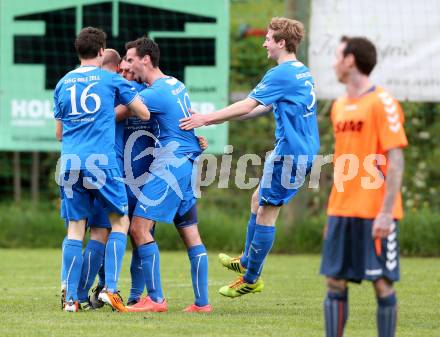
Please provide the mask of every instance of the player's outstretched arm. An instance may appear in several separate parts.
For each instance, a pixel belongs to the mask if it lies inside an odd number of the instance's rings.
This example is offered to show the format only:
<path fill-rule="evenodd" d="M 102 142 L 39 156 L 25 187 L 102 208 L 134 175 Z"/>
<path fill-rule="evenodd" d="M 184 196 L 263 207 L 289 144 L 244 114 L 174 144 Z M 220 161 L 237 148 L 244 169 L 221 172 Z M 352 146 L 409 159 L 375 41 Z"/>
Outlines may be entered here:
<path fill-rule="evenodd" d="M 273 108 L 272 105 L 266 106 L 260 104 L 250 112 L 244 115 L 242 115 L 238 117 L 233 118 L 233 120 L 245 120 L 257 118 L 267 114 L 271 112 Z"/>
<path fill-rule="evenodd" d="M 150 118 L 150 112 L 147 107 L 142 101 L 139 97 L 136 97 L 131 103 L 126 106 L 133 112 L 135 116 L 142 120 L 149 120 Z"/>
<path fill-rule="evenodd" d="M 393 222 L 393 209 L 397 194 L 400 190 L 404 168 L 404 161 L 403 150 L 400 148 L 394 148 L 387 151 L 387 156 L 389 163 L 385 182 L 386 186 L 385 190 L 385 194 L 380 213 L 376 216 L 373 226 L 373 237 L 380 238 L 384 238 L 388 236 Z"/>
<path fill-rule="evenodd" d="M 239 101 L 220 110 L 210 113 L 206 114 L 202 114 L 196 113 L 189 117 L 180 120 L 180 125 L 181 129 L 185 130 L 189 130 L 200 127 L 205 125 L 216 124 L 221 123 L 226 121 L 249 113 L 255 108 L 259 105 L 258 101 L 248 97 L 249 98 Z"/>
<path fill-rule="evenodd" d="M 56 123 L 56 136 L 57 140 L 61 142 L 62 140 L 62 124 L 61 120 L 58 120 L 57 118 Z"/>

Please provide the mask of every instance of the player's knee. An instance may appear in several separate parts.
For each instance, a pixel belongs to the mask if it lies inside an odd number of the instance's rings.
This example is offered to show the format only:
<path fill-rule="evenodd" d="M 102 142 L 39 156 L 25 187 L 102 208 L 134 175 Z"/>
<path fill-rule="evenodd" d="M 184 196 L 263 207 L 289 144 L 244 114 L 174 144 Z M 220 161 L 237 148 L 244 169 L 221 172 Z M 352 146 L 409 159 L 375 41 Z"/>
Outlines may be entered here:
<path fill-rule="evenodd" d="M 85 227 L 86 221 L 84 220 L 81 220 L 77 221 L 69 221 L 69 223 L 67 231 L 67 235 L 69 239 L 81 241 L 84 239 L 85 233 Z"/>
<path fill-rule="evenodd" d="M 326 283 L 328 291 L 338 293 L 342 293 L 346 290 L 347 286 L 347 282 L 344 280 L 328 277 L 326 280 Z"/>
<path fill-rule="evenodd" d="M 174 217 L 174 222 L 175 226 L 179 233 L 186 247 L 188 248 L 193 246 L 202 244 L 202 243 L 198 229 L 197 222 L 198 224 L 197 206 L 195 203 L 185 214 L 181 215 L 177 214 L 175 218 Z"/>
<path fill-rule="evenodd" d="M 136 246 L 154 240 L 154 239 L 151 233 L 152 229 L 154 226 L 154 221 L 138 217 L 133 217 L 129 230 L 129 233 L 132 239 Z"/>
<path fill-rule="evenodd" d="M 107 242 L 109 233 L 108 229 L 104 228 L 91 228 L 90 231 L 90 239 L 93 240 L 98 241 L 104 244 Z"/>
<path fill-rule="evenodd" d="M 377 297 L 386 297 L 390 295 L 395 292 L 393 285 L 393 283 L 387 279 L 383 278 L 382 278 L 373 282 L 373 284 L 376 294 Z"/>
<path fill-rule="evenodd" d="M 263 207 L 258 207 L 257 212 L 256 211 L 257 218 L 261 218 L 264 217 L 265 214 L 264 209 Z"/>
<path fill-rule="evenodd" d="M 112 231 L 119 232 L 127 233 L 130 225 L 130 221 L 127 215 L 125 215 L 121 216 L 115 213 L 110 213 L 109 215 L 109 219 L 112 226 Z"/>
<path fill-rule="evenodd" d="M 274 226 L 279 213 L 279 211 L 280 207 L 276 206 L 267 205 L 265 206 L 260 206 L 258 207 L 257 216 L 257 223 L 261 225 L 272 226 Z"/>
<path fill-rule="evenodd" d="M 187 248 L 202 244 L 202 241 L 199 233 L 197 224 L 181 228 L 178 228 L 179 233 L 184 243 Z"/>
<path fill-rule="evenodd" d="M 135 243 L 139 241 L 139 240 L 143 238 L 143 235 L 145 231 L 142 227 L 142 224 L 139 222 L 132 222 L 129 229 L 129 233 L 132 239 Z"/>

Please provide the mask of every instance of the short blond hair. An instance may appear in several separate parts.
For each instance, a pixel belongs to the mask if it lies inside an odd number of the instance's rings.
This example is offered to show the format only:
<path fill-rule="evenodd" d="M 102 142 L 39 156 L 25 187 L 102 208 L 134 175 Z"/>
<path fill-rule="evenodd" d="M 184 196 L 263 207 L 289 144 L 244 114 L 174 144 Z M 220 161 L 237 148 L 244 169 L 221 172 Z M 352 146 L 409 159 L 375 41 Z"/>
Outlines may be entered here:
<path fill-rule="evenodd" d="M 296 53 L 297 49 L 305 34 L 304 25 L 299 21 L 282 17 L 273 17 L 267 28 L 274 31 L 273 37 L 276 42 L 278 42 L 281 40 L 285 40 L 286 50 L 290 53 Z"/>

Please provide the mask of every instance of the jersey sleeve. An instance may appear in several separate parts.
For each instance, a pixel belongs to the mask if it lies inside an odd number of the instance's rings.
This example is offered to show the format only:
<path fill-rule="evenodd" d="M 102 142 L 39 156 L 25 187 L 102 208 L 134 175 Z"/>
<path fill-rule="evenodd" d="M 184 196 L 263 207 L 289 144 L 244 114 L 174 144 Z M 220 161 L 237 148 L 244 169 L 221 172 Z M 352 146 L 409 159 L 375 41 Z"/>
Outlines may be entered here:
<path fill-rule="evenodd" d="M 57 119 L 61 119 L 62 117 L 62 110 L 60 105 L 59 92 L 59 85 L 57 85 L 54 91 L 54 104 L 53 108 L 54 112 L 54 118 Z"/>
<path fill-rule="evenodd" d="M 150 112 L 159 113 L 164 109 L 160 109 L 161 104 L 163 107 L 163 99 L 161 99 L 160 93 L 150 88 L 146 88 L 140 92 L 140 97 L 144 104 L 146 105 Z"/>
<path fill-rule="evenodd" d="M 404 123 L 404 115 L 400 105 L 395 99 L 385 92 L 378 93 L 379 98 L 376 103 L 373 112 L 374 121 L 378 131 L 379 143 L 382 150 L 387 151 L 394 148 L 405 147 L 409 144 L 403 127 Z"/>
<path fill-rule="evenodd" d="M 116 94 L 115 101 L 119 103 L 120 104 L 127 105 L 131 103 L 136 97 L 138 94 L 136 88 L 132 86 L 129 82 L 120 75 L 119 74 L 115 74 L 112 79 L 114 84 L 116 88 Z"/>
<path fill-rule="evenodd" d="M 265 75 L 258 85 L 251 91 L 248 97 L 257 100 L 261 104 L 266 106 L 270 105 L 280 99 L 284 95 L 285 87 L 283 84 L 283 79 L 280 73 L 277 69 L 270 69 Z"/>

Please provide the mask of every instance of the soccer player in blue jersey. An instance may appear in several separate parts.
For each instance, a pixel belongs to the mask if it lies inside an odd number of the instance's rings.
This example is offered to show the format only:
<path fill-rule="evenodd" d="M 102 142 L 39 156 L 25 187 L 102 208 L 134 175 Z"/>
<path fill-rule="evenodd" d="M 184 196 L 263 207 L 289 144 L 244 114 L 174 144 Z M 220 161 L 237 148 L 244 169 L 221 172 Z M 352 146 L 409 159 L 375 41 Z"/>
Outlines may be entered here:
<path fill-rule="evenodd" d="M 125 121 L 124 138 L 124 148 L 125 146 L 124 160 L 125 172 L 136 180 L 148 171 L 152 160 L 152 156 L 137 157 L 141 152 L 148 148 L 154 147 L 154 139 L 148 135 L 154 132 L 152 121 L 145 121 L 141 120 L 135 116 L 128 116 Z M 145 285 L 140 258 L 133 239 L 131 239 L 133 249 L 131 262 L 130 266 L 131 284 L 130 294 L 127 303 L 128 306 L 136 304 L 141 298 Z M 130 66 L 126 60 L 126 56 L 124 56 L 120 65 L 120 69 L 122 76 L 128 80 L 136 89 L 139 92 L 147 88 L 147 84 L 140 82 L 134 80 L 134 73 L 130 70 Z M 131 220 L 137 201 L 137 197 L 129 186 L 130 182 L 128 179 L 126 187 L 129 207 L 129 216 Z M 134 141 L 127 144 L 129 139 Z M 154 226 L 152 230 L 152 235 L 154 235 Z"/>
<path fill-rule="evenodd" d="M 186 308 L 186 312 L 210 312 L 212 308 L 208 300 L 208 266 L 207 253 L 198 231 L 196 201 L 192 187 L 192 177 L 194 161 L 201 152 L 198 140 L 193 131 L 184 131 L 179 128 L 179 119 L 189 115 L 190 101 L 185 85 L 178 80 L 162 73 L 159 67 L 159 46 L 153 41 L 145 37 L 126 43 L 127 59 L 137 79 L 148 83 L 149 87 L 139 93 L 152 114 L 151 121 L 158 126 L 155 136 L 157 140 L 154 149 L 148 149 L 142 154 L 151 153 L 154 158 L 150 168 L 150 174 L 146 181 L 133 214 L 130 230 L 130 234 L 135 242 L 142 264 L 148 295 L 135 305 L 127 307 L 129 311 L 138 312 L 146 311 L 155 312 L 167 311 L 167 303 L 163 295 L 160 276 L 160 259 L 158 246 L 150 232 L 155 221 L 174 223 L 187 249 L 191 267 L 191 275 L 195 298 L 195 302 Z"/>
<path fill-rule="evenodd" d="M 143 121 L 134 116 L 131 116 L 126 119 L 124 135 L 125 153 L 130 157 L 124 158 L 124 164 L 130 163 L 130 168 L 125 164 L 125 172 L 134 179 L 138 179 L 149 170 L 150 165 L 153 159 L 153 155 L 147 155 L 142 157 L 138 157 L 145 149 L 154 148 L 155 138 L 154 134 L 158 134 L 159 126 L 157 120 L 149 121 Z M 136 244 L 132 241 L 133 250 L 130 268 L 131 280 L 131 286 L 130 295 L 127 302 L 127 306 L 131 306 L 139 302 L 145 286 L 144 275 L 143 277 L 141 262 L 136 248 Z M 121 74 L 140 92 L 148 87 L 141 79 L 135 80 L 135 74 L 130 70 L 130 65 L 126 60 L 126 56 L 124 56 L 121 62 L 120 67 Z M 130 179 L 127 179 L 127 194 L 129 205 L 129 216 L 131 220 L 135 206 L 138 200 L 138 196 L 133 193 L 134 188 L 130 188 Z M 203 150 L 208 147 L 207 140 L 203 137 L 197 137 L 200 145 Z M 127 141 L 133 137 L 134 143 Z M 143 186 L 137 186 L 139 192 Z M 154 235 L 154 225 L 151 234 Z"/>
<path fill-rule="evenodd" d="M 152 135 L 154 123 L 142 120 L 135 116 L 128 115 L 116 107 L 117 113 L 115 148 L 119 167 L 124 176 L 127 171 L 128 176 L 137 179 L 142 175 L 147 172 L 152 160 L 152 156 L 145 156 L 141 158 L 137 158 L 140 153 L 146 149 L 154 147 L 154 138 L 147 133 Z M 97 297 L 106 284 L 102 266 L 99 272 L 99 280 L 88 302 L 88 292 L 96 276 L 97 269 L 103 260 L 102 247 L 106 243 L 108 234 L 107 228 L 111 228 L 110 222 L 99 201 L 95 200 L 94 215 L 89 221 L 91 239 L 88 243 L 83 254 L 84 262 L 78 292 L 79 299 L 82 309 L 90 307 L 96 309 L 104 304 Z M 147 84 L 134 81 L 134 73 L 129 70 L 130 66 L 126 61 L 124 56 L 123 60 L 115 49 L 105 49 L 103 56 L 102 68 L 111 72 L 120 72 L 130 83 L 139 92 L 147 88 Z M 133 249 L 130 267 L 131 283 L 130 295 L 127 302 L 128 306 L 136 304 L 141 298 L 145 285 L 141 262 L 134 243 L 132 242 Z M 126 185 L 130 220 L 138 200 L 130 187 Z M 198 141 L 202 147 L 206 145 L 203 139 Z M 134 138 L 127 144 L 133 134 Z"/>
<path fill-rule="evenodd" d="M 88 292 L 95 279 L 98 269 L 104 260 L 102 252 L 108 237 L 108 229 L 111 229 L 111 224 L 99 201 L 95 199 L 94 208 L 94 216 L 89 220 L 90 232 L 90 239 L 83 254 L 84 260 L 78 293 L 81 309 L 101 307 L 103 303 L 98 299 L 98 295 L 105 285 L 104 268 L 100 267 L 98 284 L 88 302 Z M 152 158 L 148 156 L 134 160 L 145 148 L 154 147 L 154 139 L 146 135 L 137 135 L 133 140 L 133 144 L 126 148 L 127 154 L 123 154 L 127 141 L 133 133 L 140 130 L 152 132 L 151 122 L 142 120 L 135 116 L 128 115 L 117 109 L 116 121 L 115 148 L 118 165 L 124 176 L 126 171 L 135 179 L 148 171 Z M 101 68 L 111 72 L 120 72 L 138 92 L 146 88 L 146 84 L 134 81 L 134 74 L 128 70 L 117 51 L 113 49 L 105 49 Z M 130 268 L 131 280 L 131 291 L 126 305 L 133 305 L 139 301 L 145 286 L 140 260 L 136 249 L 133 249 Z M 128 211 L 130 220 L 137 201 L 130 188 L 126 186 L 128 201 Z M 124 160 L 129 164 L 124 166 Z"/>
<path fill-rule="evenodd" d="M 81 66 L 65 75 L 57 84 L 54 94 L 54 114 L 57 121 L 57 138 L 62 140 L 62 150 L 59 181 L 66 215 L 69 222 L 63 252 L 63 262 L 67 270 L 65 311 L 76 312 L 79 308 L 77 290 L 83 261 L 82 247 L 85 231 L 86 219 L 91 216 L 94 198 L 101 201 L 110 218 L 112 229 L 106 247 L 105 258 L 106 287 L 99 295 L 102 300 L 116 309 L 126 311 L 117 291 L 117 283 L 126 246 L 126 236 L 129 225 L 127 213 L 127 198 L 123 182 L 118 179 L 121 175 L 117 163 L 114 149 L 115 137 L 115 120 L 114 103 L 115 99 L 127 106 L 137 115 L 143 119 L 149 119 L 149 111 L 139 98 L 135 89 L 120 75 L 108 72 L 99 68 L 105 47 L 106 35 L 102 30 L 89 27 L 81 30 L 75 41 L 75 48 L 80 60 Z"/>
<path fill-rule="evenodd" d="M 271 20 L 263 47 L 267 50 L 268 57 L 279 64 L 269 70 L 247 98 L 220 110 L 207 114 L 195 114 L 181 120 L 181 129 L 188 130 L 205 125 L 219 123 L 255 112 L 255 109 L 268 111 L 273 108 L 276 125 L 274 150 L 266 160 L 262 179 L 258 188 L 252 198 L 250 218 L 248 224 L 244 251 L 241 257 L 232 258 L 223 253 L 219 255 L 220 262 L 226 267 L 241 274 L 232 284 L 220 288 L 219 293 L 228 297 L 236 297 L 249 293 L 261 292 L 265 284 L 260 277 L 264 262 L 273 244 L 275 236 L 275 223 L 281 207 L 295 196 L 303 182 L 305 175 L 310 171 L 314 157 L 319 149 L 319 138 L 316 111 L 316 101 L 313 78 L 307 67 L 298 61 L 295 54 L 298 46 L 304 35 L 303 24 L 295 20 L 275 17 Z M 289 165 L 293 170 L 288 171 Z"/>
<path fill-rule="evenodd" d="M 105 247 L 111 227 L 108 217 L 99 201 L 95 198 L 94 203 L 94 213 L 92 217 L 88 219 L 87 226 L 90 227 L 90 238 L 83 252 L 83 265 L 78 290 L 78 297 L 81 308 L 84 310 L 91 308 L 98 308 L 105 303 L 96 300 L 102 290 L 105 286 L 105 278 L 104 263 Z M 119 70 L 119 64 L 121 59 L 119 53 L 113 49 L 105 49 L 103 54 L 101 68 L 110 72 L 117 73 Z M 121 173 L 123 172 L 123 156 L 122 151 L 123 143 L 123 123 L 116 123 L 115 138 L 115 142 L 116 160 Z M 100 275 L 98 285 L 94 290 L 89 302 L 88 292 L 93 284 L 98 271 Z M 95 296 L 96 298 L 92 303 L 92 300 Z"/>

